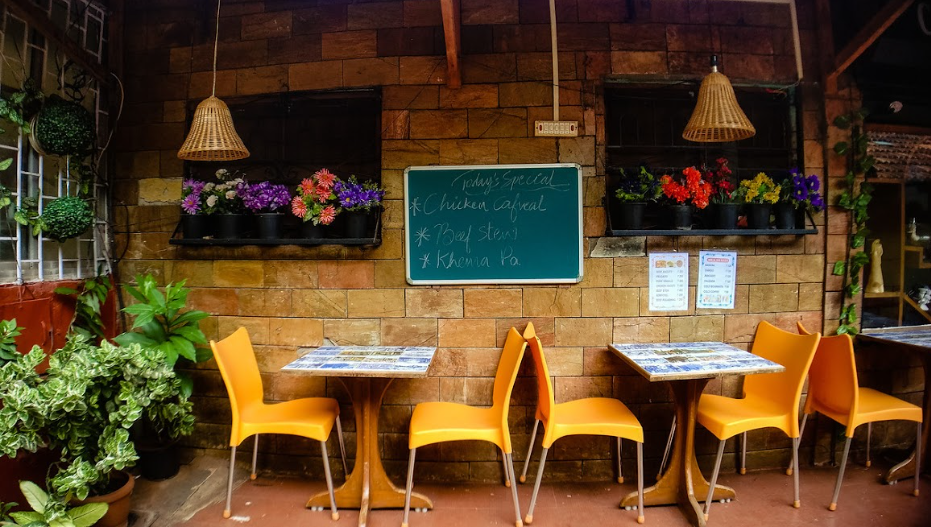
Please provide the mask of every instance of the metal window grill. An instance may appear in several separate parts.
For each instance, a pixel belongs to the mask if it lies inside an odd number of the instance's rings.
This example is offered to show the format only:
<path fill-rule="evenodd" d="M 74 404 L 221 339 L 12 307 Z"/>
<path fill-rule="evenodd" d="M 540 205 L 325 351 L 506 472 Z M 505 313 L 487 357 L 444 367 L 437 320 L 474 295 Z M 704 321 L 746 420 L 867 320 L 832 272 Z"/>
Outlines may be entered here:
<path fill-rule="evenodd" d="M 105 183 L 106 163 L 99 163 L 98 176 L 90 185 L 88 197 L 93 200 L 96 216 L 95 226 L 79 237 L 61 243 L 41 236 L 33 237 L 29 227 L 14 223 L 12 207 L 0 211 L 0 284 L 82 278 L 109 272 L 108 192 Z M 67 98 L 63 88 L 67 76 L 75 74 L 72 69 L 61 68 L 69 58 L 54 44 L 0 4 L 0 93 L 21 87 L 25 77 L 32 77 L 46 96 L 55 93 Z M 38 197 L 39 212 L 54 198 L 77 194 L 79 182 L 70 169 L 72 161 L 67 158 L 40 155 L 18 128 L 4 121 L 0 127 L 6 131 L 0 135 L 0 159 L 14 157 L 10 168 L 0 173 L 0 182 L 12 191 L 13 207 L 21 206 L 23 198 Z M 51 21 L 99 62 L 103 60 L 105 41 L 105 9 L 89 0 L 34 0 L 33 4 L 47 12 Z M 106 88 L 91 78 L 84 90 L 84 104 L 95 116 L 99 143 L 103 144 L 108 136 L 108 101 Z"/>

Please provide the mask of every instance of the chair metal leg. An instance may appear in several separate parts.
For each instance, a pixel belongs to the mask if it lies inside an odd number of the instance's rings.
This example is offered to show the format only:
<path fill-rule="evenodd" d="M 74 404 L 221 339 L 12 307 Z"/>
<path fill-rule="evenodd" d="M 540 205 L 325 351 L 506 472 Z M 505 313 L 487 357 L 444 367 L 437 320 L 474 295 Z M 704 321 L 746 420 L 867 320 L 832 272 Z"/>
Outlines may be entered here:
<path fill-rule="evenodd" d="M 502 456 L 502 467 L 504 471 L 505 477 L 505 486 L 509 488 L 512 486 L 511 478 L 511 474 L 506 465 L 506 461 Z"/>
<path fill-rule="evenodd" d="M 539 490 L 544 472 L 545 463 L 548 452 L 548 448 L 543 448 L 541 454 L 537 475 L 534 486 L 534 490 L 532 496 L 528 512 L 525 516 L 524 521 L 528 525 L 532 523 L 533 519 L 533 513 L 538 495 Z"/>
<path fill-rule="evenodd" d="M 231 514 L 231 497 L 233 482 L 234 470 L 234 466 L 237 447 L 233 446 L 231 450 L 230 462 L 229 469 L 227 491 L 226 505 L 223 514 L 223 518 L 230 518 Z"/>
<path fill-rule="evenodd" d="M 915 467 L 915 479 L 914 496 L 919 496 L 919 483 L 922 464 L 921 463 L 922 424 L 920 421 L 917 425 L 917 439 L 916 444 Z"/>
<path fill-rule="evenodd" d="M 529 447 L 528 448 L 522 472 L 522 474 L 518 480 L 523 484 L 526 480 L 526 475 L 528 470 L 529 464 L 531 457 L 532 451 L 540 422 L 540 420 L 535 420 L 532 433 L 530 437 Z"/>
<path fill-rule="evenodd" d="M 344 472 L 344 479 L 349 479 L 349 474 L 347 460 L 345 450 L 344 439 L 341 424 L 340 416 L 336 416 L 336 425 L 340 450 Z"/>
<path fill-rule="evenodd" d="M 829 506 L 829 511 L 836 511 L 837 503 L 845 470 L 852 437 L 847 437 L 845 443 L 841 462 L 833 495 L 831 504 Z"/>
<path fill-rule="evenodd" d="M 644 515 L 643 492 L 643 444 L 639 441 L 637 444 L 638 488 L 638 516 L 637 521 L 642 524 L 645 520 Z"/>
<path fill-rule="evenodd" d="M 516 485 L 510 485 L 514 504 L 515 516 L 515 527 L 522 527 L 523 523 L 520 514 L 519 502 L 516 487 Z M 515 480 L 515 472 L 513 467 L 512 456 L 509 452 L 504 455 L 506 473 L 507 471 L 510 480 Z"/>
<path fill-rule="evenodd" d="M 726 440 L 721 440 L 719 444 L 716 460 L 711 480 L 709 484 L 708 493 L 705 501 L 704 516 L 705 520 L 707 521 L 709 514 L 710 508 L 713 498 L 714 489 L 719 475 L 720 466 L 723 456 Z"/>
<path fill-rule="evenodd" d="M 412 492 L 414 463 L 415 463 L 416 448 L 410 449 L 408 470 L 406 486 L 405 503 L 403 517 L 401 527 L 408 527 L 411 494 Z"/>
<path fill-rule="evenodd" d="M 622 448 L 622 440 L 619 436 L 617 439 L 616 437 L 617 454 L 618 476 L 617 480 L 619 484 L 624 484 L 624 478 L 622 472 L 622 460 L 621 456 Z"/>
<path fill-rule="evenodd" d="M 254 481 L 257 477 L 256 475 L 257 459 L 259 438 L 259 434 L 254 435 L 254 444 L 252 462 L 251 472 L 250 479 Z"/>
<path fill-rule="evenodd" d="M 801 421 L 799 437 L 799 441 L 801 441 L 808 418 L 808 414 L 803 414 L 802 421 Z M 793 475 L 794 468 L 790 462 L 790 466 L 786 469 L 786 475 Z"/>
<path fill-rule="evenodd" d="M 742 475 L 746 474 L 746 464 L 747 442 L 747 432 L 743 432 L 741 436 L 741 461 L 739 473 Z"/>
<path fill-rule="evenodd" d="M 329 493 L 331 508 L 331 516 L 334 521 L 339 520 L 339 514 L 336 506 L 333 482 L 327 454 L 326 441 L 320 441 L 325 477 Z"/>
<path fill-rule="evenodd" d="M 866 454 L 866 460 L 865 465 L 867 468 L 871 467 L 870 452 L 871 437 L 872 427 L 872 421 L 867 424 L 867 431 Z"/>
<path fill-rule="evenodd" d="M 668 461 L 672 446 L 677 423 L 676 422 L 676 417 L 674 414 L 672 421 L 663 456 L 660 467 L 659 473 L 656 478 L 659 480 L 665 470 Z"/>
<path fill-rule="evenodd" d="M 800 508 L 799 482 L 799 461 L 798 457 L 799 451 L 800 437 L 796 438 L 793 438 L 793 461 L 794 469 L 793 473 L 794 485 L 794 497 L 793 508 Z"/>

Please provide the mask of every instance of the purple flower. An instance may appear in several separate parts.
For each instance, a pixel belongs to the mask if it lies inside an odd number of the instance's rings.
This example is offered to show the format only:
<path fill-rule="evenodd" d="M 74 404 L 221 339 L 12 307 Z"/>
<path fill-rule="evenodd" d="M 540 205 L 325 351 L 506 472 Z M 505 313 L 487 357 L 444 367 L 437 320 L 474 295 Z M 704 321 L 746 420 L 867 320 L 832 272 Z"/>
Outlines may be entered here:
<path fill-rule="evenodd" d="M 183 198 L 181 206 L 185 213 L 190 214 L 197 214 L 200 210 L 200 191 L 193 191 Z"/>
<path fill-rule="evenodd" d="M 241 185 L 237 188 L 237 192 L 242 197 L 245 207 L 254 212 L 273 212 L 280 208 L 290 204 L 291 197 L 286 186 L 278 184 L 274 184 L 268 181 L 264 181 L 253 185 Z"/>
<path fill-rule="evenodd" d="M 334 186 L 334 191 L 342 208 L 352 211 L 363 210 L 367 211 L 379 205 L 384 195 L 384 190 L 380 189 L 376 184 L 372 182 L 358 183 L 356 176 L 350 176 L 349 181 L 344 181 L 338 180 Z"/>

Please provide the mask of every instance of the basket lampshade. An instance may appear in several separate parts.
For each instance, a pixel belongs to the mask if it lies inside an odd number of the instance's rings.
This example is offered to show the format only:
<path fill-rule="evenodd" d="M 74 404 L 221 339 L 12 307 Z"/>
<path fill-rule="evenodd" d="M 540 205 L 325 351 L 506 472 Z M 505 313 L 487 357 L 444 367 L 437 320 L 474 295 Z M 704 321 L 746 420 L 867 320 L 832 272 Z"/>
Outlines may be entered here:
<path fill-rule="evenodd" d="M 250 153 L 235 130 L 229 108 L 223 101 L 212 95 L 197 106 L 187 138 L 177 154 L 180 159 L 192 161 L 226 161 L 243 159 L 249 157 Z"/>
<path fill-rule="evenodd" d="M 712 60 L 712 72 L 703 79 L 699 90 L 697 104 L 681 136 L 687 140 L 697 142 L 731 142 L 755 136 L 756 130 L 738 104 L 733 88 L 727 77 L 717 71 L 716 55 Z"/>

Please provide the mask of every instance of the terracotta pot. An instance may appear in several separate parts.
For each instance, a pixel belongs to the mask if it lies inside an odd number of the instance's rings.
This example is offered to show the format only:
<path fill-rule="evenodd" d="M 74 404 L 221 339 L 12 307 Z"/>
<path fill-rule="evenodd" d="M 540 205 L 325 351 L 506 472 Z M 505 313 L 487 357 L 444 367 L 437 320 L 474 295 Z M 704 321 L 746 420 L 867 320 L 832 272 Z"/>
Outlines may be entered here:
<path fill-rule="evenodd" d="M 106 503 L 110 506 L 107 512 L 95 525 L 95 527 L 127 527 L 130 508 L 130 499 L 135 483 L 135 479 L 129 474 L 125 472 L 120 471 L 112 473 L 112 477 L 126 479 L 126 483 L 121 487 L 115 491 L 105 495 L 99 496 L 91 496 L 84 500 L 74 500 L 75 505 L 80 505 L 88 503 Z"/>
<path fill-rule="evenodd" d="M 13 511 L 27 511 L 31 510 L 23 496 L 18 485 L 19 480 L 26 480 L 34 482 L 44 488 L 46 476 L 50 466 L 59 459 L 59 454 L 44 448 L 34 453 L 23 451 L 18 452 L 14 458 L 0 456 L 0 493 L 0 502 L 15 502 L 19 504 Z"/>

